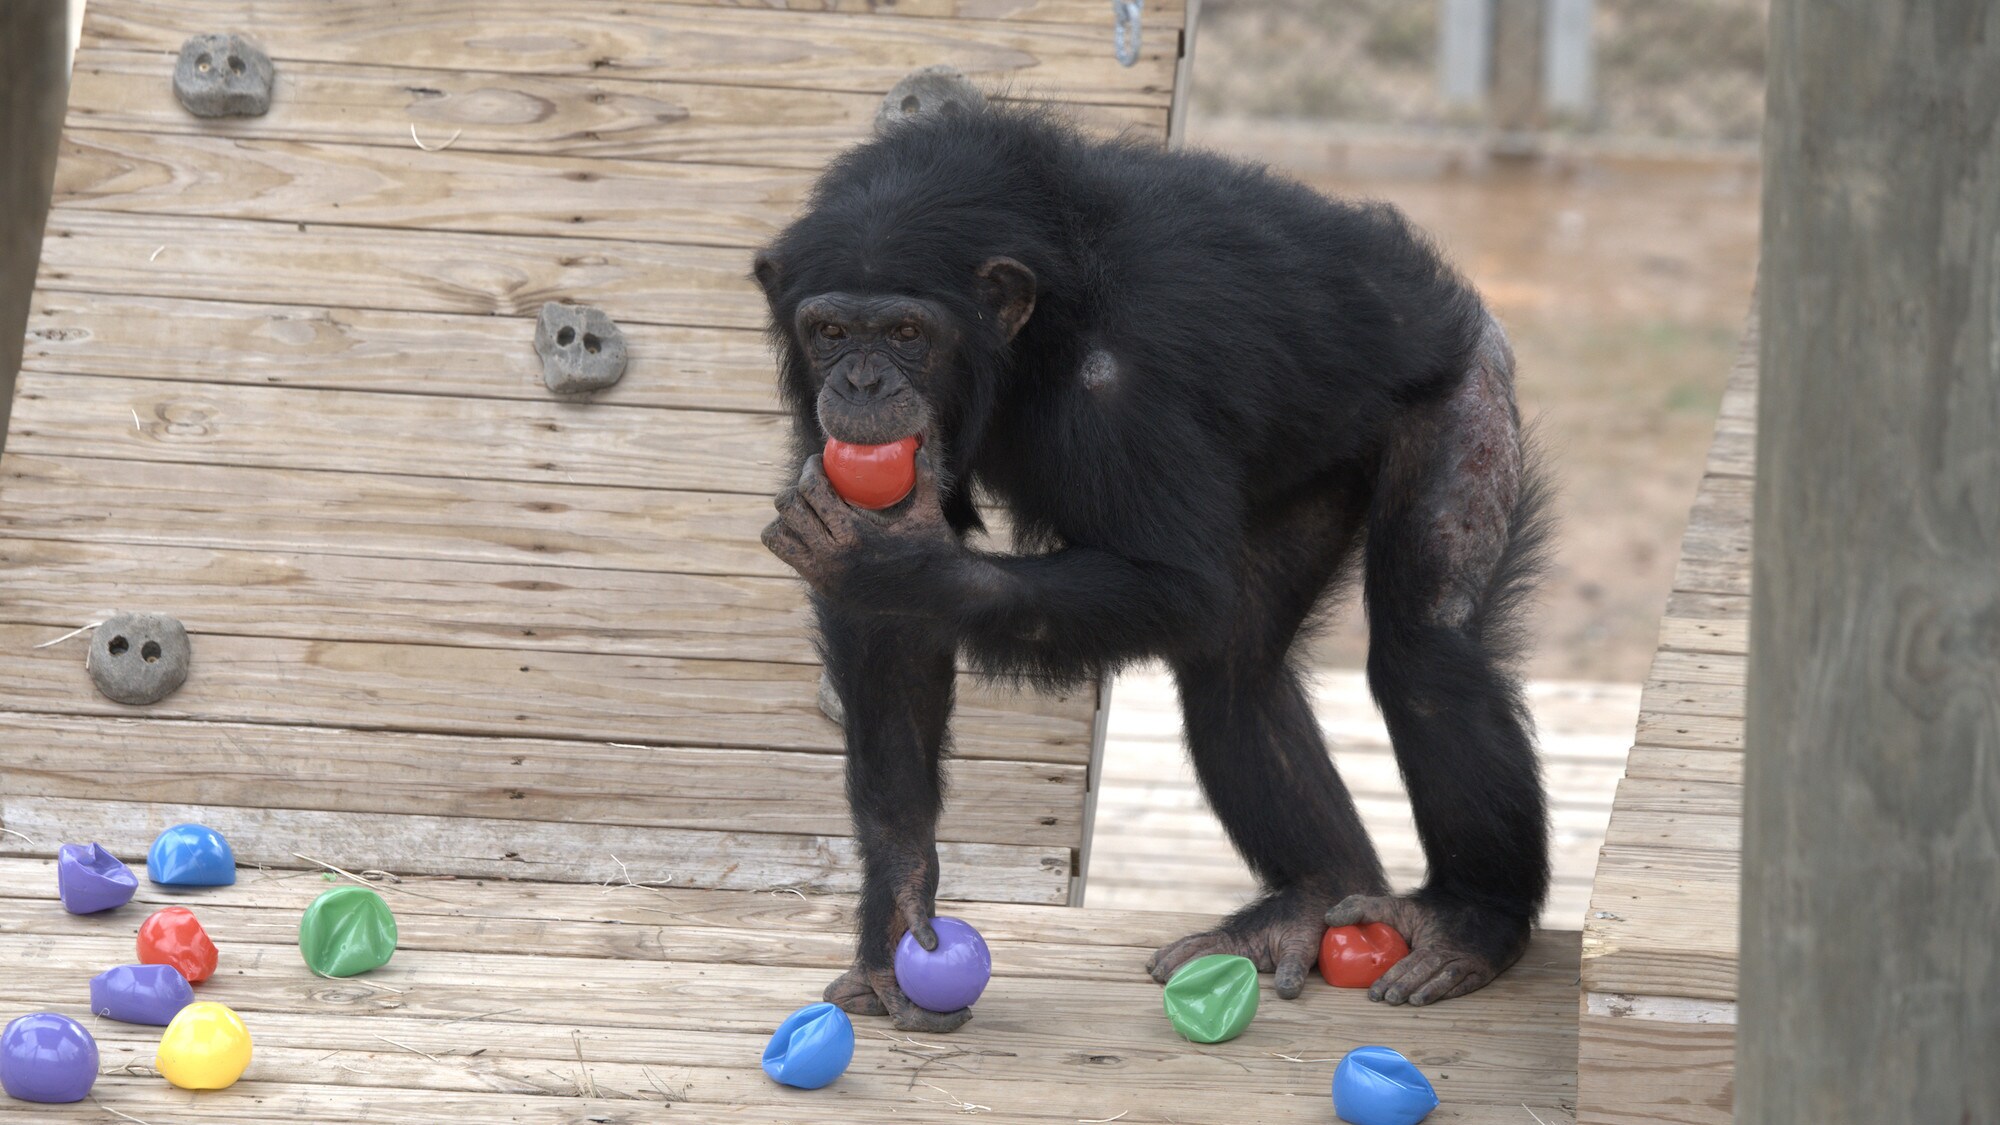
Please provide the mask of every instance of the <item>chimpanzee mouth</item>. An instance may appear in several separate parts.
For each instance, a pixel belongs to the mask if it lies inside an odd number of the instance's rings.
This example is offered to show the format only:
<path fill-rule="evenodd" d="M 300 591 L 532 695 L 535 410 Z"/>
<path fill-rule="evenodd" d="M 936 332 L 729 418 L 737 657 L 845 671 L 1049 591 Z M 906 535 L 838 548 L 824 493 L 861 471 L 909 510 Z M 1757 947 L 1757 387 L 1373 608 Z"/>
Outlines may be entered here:
<path fill-rule="evenodd" d="M 918 437 L 920 445 L 927 440 L 932 421 L 931 412 L 921 397 L 913 394 L 901 395 L 889 400 L 861 405 L 850 403 L 837 395 L 823 392 L 817 401 L 817 414 L 821 429 L 830 437 L 855 445 L 879 445 L 893 443 L 913 435 Z"/>

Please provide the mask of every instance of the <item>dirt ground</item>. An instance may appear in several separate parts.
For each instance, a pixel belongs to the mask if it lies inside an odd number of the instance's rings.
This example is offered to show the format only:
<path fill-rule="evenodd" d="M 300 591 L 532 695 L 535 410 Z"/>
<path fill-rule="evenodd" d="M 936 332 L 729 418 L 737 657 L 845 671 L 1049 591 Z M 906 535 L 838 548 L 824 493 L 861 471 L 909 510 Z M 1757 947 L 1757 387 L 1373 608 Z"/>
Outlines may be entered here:
<path fill-rule="evenodd" d="M 1644 678 L 1722 388 L 1749 301 L 1756 257 L 1759 177 L 1755 159 L 1721 150 L 1707 156 L 1645 159 L 1578 152 L 1525 163 L 1486 159 L 1475 144 L 1397 139 L 1374 129 L 1364 135 L 1340 124 L 1230 118 L 1198 113 L 1190 126 L 1190 143 L 1271 164 L 1330 194 L 1390 199 L 1426 228 L 1486 296 L 1514 340 L 1523 410 L 1535 422 L 1559 488 L 1562 526 L 1538 624 L 1541 639 L 1529 671 L 1538 678 L 1634 681 Z M 1351 606 L 1318 645 L 1321 663 L 1357 667 L 1365 651 L 1365 634 Z"/>

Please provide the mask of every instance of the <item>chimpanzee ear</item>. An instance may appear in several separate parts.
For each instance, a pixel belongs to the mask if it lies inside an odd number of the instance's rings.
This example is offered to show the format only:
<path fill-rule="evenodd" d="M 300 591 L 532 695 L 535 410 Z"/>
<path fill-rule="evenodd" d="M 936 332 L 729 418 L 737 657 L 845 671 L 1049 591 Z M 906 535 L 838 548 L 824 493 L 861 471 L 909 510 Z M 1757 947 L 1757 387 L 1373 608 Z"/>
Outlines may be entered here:
<path fill-rule="evenodd" d="M 767 252 L 759 250 L 753 258 L 753 276 L 768 298 L 773 297 L 780 280 L 780 266 L 776 259 Z"/>
<path fill-rule="evenodd" d="M 979 282 L 981 296 L 998 317 L 1008 340 L 1012 339 L 1027 322 L 1035 306 L 1036 294 L 1036 277 L 1030 269 L 1016 260 L 1006 257 L 995 257 L 984 262 L 975 272 Z"/>

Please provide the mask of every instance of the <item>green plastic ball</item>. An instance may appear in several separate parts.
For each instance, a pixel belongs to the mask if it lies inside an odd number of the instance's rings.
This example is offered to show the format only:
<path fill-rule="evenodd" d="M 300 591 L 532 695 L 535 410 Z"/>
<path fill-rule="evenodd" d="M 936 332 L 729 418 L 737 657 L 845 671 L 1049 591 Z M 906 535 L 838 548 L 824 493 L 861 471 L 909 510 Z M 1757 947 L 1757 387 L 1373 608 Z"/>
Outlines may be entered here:
<path fill-rule="evenodd" d="M 300 949 L 306 964 L 315 974 L 328 977 L 348 977 L 364 973 L 388 963 L 394 952 L 399 934 L 392 911 L 378 893 L 361 886 L 341 886 L 326 891 L 317 897 L 305 912 L 300 925 Z"/>
<path fill-rule="evenodd" d="M 1254 963 L 1242 956 L 1215 954 L 1193 960 L 1177 970 L 1163 990 L 1165 1011 L 1176 1031 L 1188 1040 L 1199 1043 L 1225 1042 L 1240 1035 L 1256 1014 L 1258 1003 L 1258 974 Z"/>

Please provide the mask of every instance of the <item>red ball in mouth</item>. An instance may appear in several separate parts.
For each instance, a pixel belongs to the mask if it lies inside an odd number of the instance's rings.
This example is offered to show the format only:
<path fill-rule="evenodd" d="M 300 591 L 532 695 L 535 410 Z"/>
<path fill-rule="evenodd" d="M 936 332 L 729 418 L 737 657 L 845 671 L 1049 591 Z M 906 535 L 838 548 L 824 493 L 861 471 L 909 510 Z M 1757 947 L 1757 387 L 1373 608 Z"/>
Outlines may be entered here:
<path fill-rule="evenodd" d="M 871 510 L 885 509 L 903 500 L 914 487 L 916 476 L 914 456 L 920 444 L 918 436 L 913 435 L 890 443 L 875 445 L 856 445 L 829 438 L 823 450 L 824 472 L 839 496 L 855 506 Z"/>

